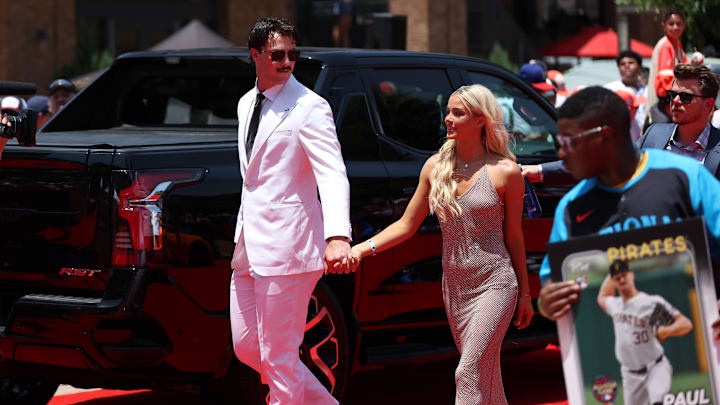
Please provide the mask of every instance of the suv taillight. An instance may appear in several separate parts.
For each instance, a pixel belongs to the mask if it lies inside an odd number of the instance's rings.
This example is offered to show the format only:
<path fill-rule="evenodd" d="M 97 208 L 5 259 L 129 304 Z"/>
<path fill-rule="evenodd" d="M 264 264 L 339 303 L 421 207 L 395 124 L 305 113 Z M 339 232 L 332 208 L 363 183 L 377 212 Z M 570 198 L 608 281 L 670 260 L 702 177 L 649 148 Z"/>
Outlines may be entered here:
<path fill-rule="evenodd" d="M 162 260 L 164 237 L 163 210 L 163 198 L 171 189 L 200 182 L 204 176 L 206 169 L 177 169 L 179 170 L 118 171 L 114 173 L 114 183 L 116 187 L 116 200 L 118 220 L 113 247 L 113 267 L 143 266 L 149 263 L 156 263 Z"/>

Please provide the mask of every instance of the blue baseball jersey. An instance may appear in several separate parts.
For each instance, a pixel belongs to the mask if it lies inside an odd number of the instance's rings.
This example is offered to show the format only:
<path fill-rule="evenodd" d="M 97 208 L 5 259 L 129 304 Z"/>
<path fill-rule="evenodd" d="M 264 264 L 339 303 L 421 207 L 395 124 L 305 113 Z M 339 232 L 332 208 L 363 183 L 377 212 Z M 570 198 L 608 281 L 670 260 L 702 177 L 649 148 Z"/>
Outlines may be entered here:
<path fill-rule="evenodd" d="M 550 242 L 564 241 L 570 238 L 594 234 L 606 234 L 670 223 L 693 217 L 705 216 L 711 253 L 714 258 L 720 253 L 720 182 L 702 165 L 692 159 L 663 150 L 649 149 L 643 151 L 647 156 L 645 167 L 626 184 L 618 188 L 606 186 L 596 178 L 585 179 L 580 182 L 563 197 L 556 208 Z M 541 282 L 545 282 L 551 272 L 547 255 L 543 261 L 540 272 Z"/>

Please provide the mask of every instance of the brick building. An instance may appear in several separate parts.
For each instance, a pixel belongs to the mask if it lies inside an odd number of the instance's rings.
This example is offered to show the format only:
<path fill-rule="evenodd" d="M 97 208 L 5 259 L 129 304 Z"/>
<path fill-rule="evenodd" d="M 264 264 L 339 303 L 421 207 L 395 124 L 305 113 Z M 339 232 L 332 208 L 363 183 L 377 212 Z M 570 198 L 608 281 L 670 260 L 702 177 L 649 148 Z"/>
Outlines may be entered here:
<path fill-rule="evenodd" d="M 74 49 L 76 33 L 76 23 L 75 0 L 34 0 L 30 1 L 0 0 L 0 80 L 26 81 L 38 83 L 39 92 L 47 86 L 52 78 L 52 73 L 63 66 L 71 63 L 74 57 Z"/>
<path fill-rule="evenodd" d="M 88 52 L 89 44 L 106 51 L 113 57 L 126 52 L 147 49 L 167 37 L 193 19 L 197 19 L 236 45 L 242 45 L 246 42 L 248 29 L 259 16 L 276 15 L 296 21 L 301 33 L 300 46 L 333 46 L 332 30 L 336 17 L 336 0 L 6 0 L 0 0 L 0 80 L 37 82 L 40 94 L 61 69 L 74 63 L 78 52 Z M 366 48 L 402 48 L 410 50 L 451 53 L 487 57 L 495 42 L 503 46 L 517 64 L 538 55 L 537 48 L 545 43 L 579 31 L 582 24 L 597 23 L 612 27 L 616 26 L 616 6 L 613 0 L 351 0 L 353 22 L 349 34 L 351 47 Z M 652 44 L 662 35 L 658 24 L 650 17 L 635 14 L 630 17 L 630 36 Z"/>

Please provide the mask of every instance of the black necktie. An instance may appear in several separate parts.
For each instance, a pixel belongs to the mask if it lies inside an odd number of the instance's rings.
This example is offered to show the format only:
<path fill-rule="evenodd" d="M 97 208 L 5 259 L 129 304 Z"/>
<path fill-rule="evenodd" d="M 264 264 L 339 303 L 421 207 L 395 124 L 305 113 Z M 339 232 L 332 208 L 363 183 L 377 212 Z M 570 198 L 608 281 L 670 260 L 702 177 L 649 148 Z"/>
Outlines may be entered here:
<path fill-rule="evenodd" d="M 252 115 L 248 130 L 246 141 L 246 154 L 248 161 L 251 155 L 259 124 L 262 100 L 266 97 L 262 93 L 258 93 L 255 101 Z"/>

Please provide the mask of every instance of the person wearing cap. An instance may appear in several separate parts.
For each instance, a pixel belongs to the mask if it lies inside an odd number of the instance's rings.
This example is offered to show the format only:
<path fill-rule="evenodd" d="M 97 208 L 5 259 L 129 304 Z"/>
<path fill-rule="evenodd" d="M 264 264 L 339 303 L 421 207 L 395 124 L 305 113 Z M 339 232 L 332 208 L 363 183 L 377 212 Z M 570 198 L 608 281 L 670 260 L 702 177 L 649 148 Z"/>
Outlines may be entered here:
<path fill-rule="evenodd" d="M 18 97 L 12 96 L 5 96 L 0 101 L 0 111 L 3 114 L 18 115 L 27 109 L 27 105 L 24 99 Z"/>
<path fill-rule="evenodd" d="M 639 108 L 646 100 L 644 97 L 640 96 L 636 97 L 632 92 L 626 90 L 618 89 L 613 92 L 618 95 L 626 104 L 631 114 L 631 137 L 633 137 L 633 142 L 637 139 L 633 133 L 634 120 L 637 116 Z"/>
<path fill-rule="evenodd" d="M 518 72 L 518 76 L 535 89 L 554 106 L 556 102 L 556 94 L 555 87 L 546 80 L 546 71 L 538 61 L 532 60 L 522 66 L 521 67 Z"/>
<path fill-rule="evenodd" d="M 581 181 L 562 198 L 556 208 L 549 243 L 555 243 L 593 234 L 611 234 L 670 223 L 693 217 L 704 216 L 710 252 L 714 265 L 720 264 L 720 192 L 720 183 L 707 169 L 691 158 L 659 149 L 638 149 L 633 145 L 629 132 L 630 115 L 626 105 L 615 93 L 601 87 L 589 87 L 568 98 L 557 113 L 559 154 L 567 171 Z M 556 320 L 572 309 L 579 297 L 579 285 L 574 281 L 555 282 L 549 279 L 551 271 L 547 254 L 541 265 L 539 275 L 543 284 L 538 299 L 539 312 L 548 319 Z"/>
<path fill-rule="evenodd" d="M 652 295 L 638 290 L 635 283 L 635 275 L 631 270 L 627 261 L 617 259 L 611 263 L 608 274 L 600 287 L 597 298 L 598 305 L 613 320 L 615 343 L 615 356 L 621 367 L 624 404 L 659 404 L 666 393 L 670 392 L 672 380 L 672 367 L 661 344 L 667 338 L 687 335 L 693 328 L 691 321 L 663 297 L 659 295 Z M 671 320 L 666 324 L 654 325 L 649 320 L 658 306 L 664 311 Z"/>
<path fill-rule="evenodd" d="M 37 129 L 41 128 L 50 118 L 48 96 L 37 95 L 30 98 L 27 102 L 27 110 L 37 112 Z"/>
<path fill-rule="evenodd" d="M 570 94 L 570 90 L 566 86 L 566 81 L 564 75 L 560 71 L 552 69 L 548 69 L 546 73 L 547 80 L 549 80 L 556 90 L 556 99 L 555 108 L 560 107 L 565 100 Z"/>
<path fill-rule="evenodd" d="M 25 110 L 26 106 L 25 100 L 21 98 L 13 96 L 7 96 L 0 99 L 0 131 L 4 131 L 4 126 L 9 124 L 8 123 L 7 115 L 11 115 L 15 116 Z M 0 159 L 8 138 L 0 136 Z"/>
<path fill-rule="evenodd" d="M 53 81 L 48 88 L 49 91 L 48 96 L 48 105 L 50 116 L 52 116 L 67 104 L 78 91 L 71 81 L 61 78 Z"/>
<path fill-rule="evenodd" d="M 631 122 L 631 136 L 634 142 L 642 135 L 642 131 L 647 115 L 646 109 L 647 93 L 647 87 L 640 82 L 640 76 L 642 61 L 640 55 L 631 50 L 626 50 L 619 53 L 616 62 L 621 79 L 610 82 L 604 85 L 604 87 L 615 92 L 623 97 L 618 91 L 631 94 L 633 98 L 629 106 L 636 110 Z"/>
<path fill-rule="evenodd" d="M 673 123 L 655 123 L 649 126 L 643 135 L 634 142 L 637 149 L 662 149 L 678 154 L 690 157 L 706 167 L 716 178 L 720 179 L 720 131 L 710 124 L 710 115 L 713 110 L 720 83 L 716 74 L 703 65 L 679 64 L 674 69 L 675 80 L 671 89 L 666 92 L 673 97 L 669 99 Z M 548 185 L 569 184 L 575 182 L 559 160 L 538 165 L 524 165 L 522 169 L 523 175 L 531 182 L 540 181 Z"/>

